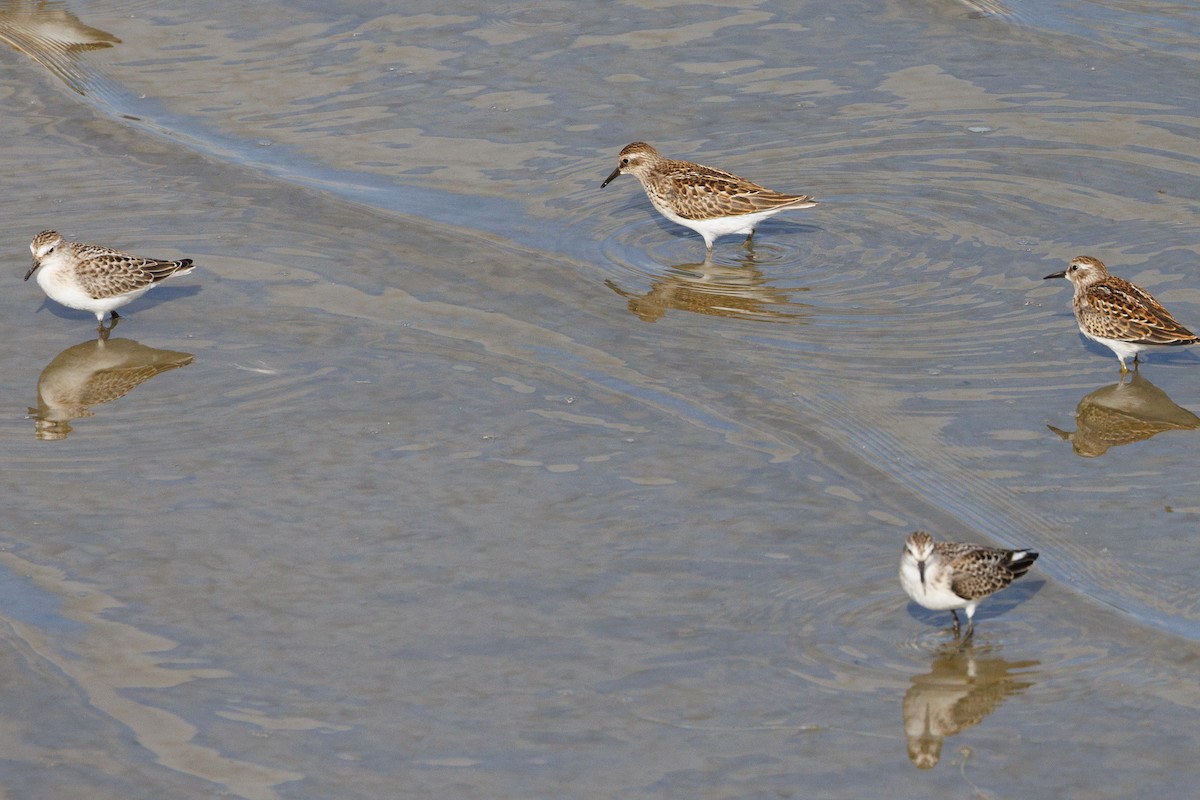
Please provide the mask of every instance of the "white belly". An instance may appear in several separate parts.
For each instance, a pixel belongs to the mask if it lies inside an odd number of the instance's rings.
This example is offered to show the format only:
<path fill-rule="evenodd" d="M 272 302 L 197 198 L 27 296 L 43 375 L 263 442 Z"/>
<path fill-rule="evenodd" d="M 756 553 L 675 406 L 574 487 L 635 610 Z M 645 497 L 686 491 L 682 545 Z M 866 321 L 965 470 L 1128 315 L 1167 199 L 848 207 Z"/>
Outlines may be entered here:
<path fill-rule="evenodd" d="M 926 575 L 926 582 L 922 584 L 916 563 L 905 560 L 901 565 L 900 578 L 903 587 L 910 598 L 922 606 L 931 610 L 949 610 L 965 608 L 972 603 L 951 592 L 949 581 L 936 582 L 930 579 L 933 577 L 932 569 L 927 566 Z"/>
<path fill-rule="evenodd" d="M 680 216 L 666 207 L 660 207 L 659 211 L 667 218 L 676 223 L 692 229 L 709 240 L 714 240 L 719 237 L 736 233 L 749 235 L 761 221 L 786 209 L 773 209 L 749 214 L 703 219 L 688 219 Z"/>
<path fill-rule="evenodd" d="M 48 269 L 44 266 L 37 274 L 37 282 L 48 297 L 65 306 L 94 313 L 100 320 L 107 313 L 128 303 L 146 292 L 150 285 L 134 291 L 102 298 L 95 298 L 83 289 L 67 269 Z"/>
<path fill-rule="evenodd" d="M 1098 336 L 1089 333 L 1081 327 L 1080 329 L 1084 336 L 1111 349 L 1121 360 L 1137 356 L 1138 353 L 1148 351 L 1153 345 L 1141 344 L 1121 341 Z"/>

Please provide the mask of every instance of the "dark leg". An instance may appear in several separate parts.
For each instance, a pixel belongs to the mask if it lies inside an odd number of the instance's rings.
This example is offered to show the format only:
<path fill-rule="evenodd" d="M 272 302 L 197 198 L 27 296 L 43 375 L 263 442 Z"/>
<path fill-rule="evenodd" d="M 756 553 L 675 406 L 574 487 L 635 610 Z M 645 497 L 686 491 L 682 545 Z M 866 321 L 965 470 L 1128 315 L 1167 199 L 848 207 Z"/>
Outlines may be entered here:
<path fill-rule="evenodd" d="M 955 610 L 951 609 L 952 616 L 953 620 L 953 632 L 956 638 L 960 636 L 960 624 L 959 619 Z"/>
<path fill-rule="evenodd" d="M 110 313 L 110 319 L 109 324 L 105 327 L 103 320 L 99 321 L 97 329 L 100 340 L 107 340 L 110 332 L 115 328 L 119 320 L 119 315 L 114 311 Z"/>
<path fill-rule="evenodd" d="M 967 630 L 963 640 L 966 641 L 970 640 L 973 636 L 974 631 L 973 626 L 973 619 L 969 617 L 968 622 Z"/>
<path fill-rule="evenodd" d="M 753 228 L 745 240 L 744 245 L 748 246 L 752 244 L 752 241 L 755 231 Z"/>

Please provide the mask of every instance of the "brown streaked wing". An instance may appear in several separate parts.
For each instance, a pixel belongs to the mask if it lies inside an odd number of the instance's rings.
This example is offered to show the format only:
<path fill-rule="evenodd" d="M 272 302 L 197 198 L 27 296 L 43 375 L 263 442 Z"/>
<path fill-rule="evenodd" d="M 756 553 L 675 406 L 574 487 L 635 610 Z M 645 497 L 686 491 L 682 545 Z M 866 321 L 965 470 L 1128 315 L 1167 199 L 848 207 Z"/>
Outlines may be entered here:
<path fill-rule="evenodd" d="M 1135 285 L 1122 281 L 1142 300 L 1146 308 L 1157 320 L 1157 327 L 1153 333 L 1156 339 L 1165 335 L 1167 340 L 1156 342 L 1166 344 L 1185 344 L 1197 341 L 1196 335 L 1180 323 L 1154 298 L 1146 291 Z"/>
<path fill-rule="evenodd" d="M 140 259 L 123 256 L 108 255 L 90 259 L 78 267 L 77 276 L 80 284 L 88 294 L 97 299 L 119 295 L 138 290 L 154 282 L 153 276 L 139 267 Z"/>
<path fill-rule="evenodd" d="M 1013 574 L 1001 563 L 1009 557 L 1008 551 L 985 548 L 978 548 L 968 553 L 964 553 L 953 561 L 953 570 L 952 591 L 960 597 L 970 600 L 982 598 L 1010 585 L 1014 578 Z"/>
<path fill-rule="evenodd" d="M 140 269 L 149 274 L 155 283 L 179 272 L 186 272 L 192 270 L 193 264 L 192 259 L 183 259 L 176 261 L 166 261 L 151 259 L 143 259 L 139 264 Z"/>
<path fill-rule="evenodd" d="M 727 215 L 747 214 L 767 210 L 800 202 L 813 202 L 811 197 L 786 195 L 758 185 L 723 170 L 680 162 L 673 162 L 671 170 L 666 176 L 678 199 L 676 210 L 683 217 L 693 219 L 712 216 L 714 211 Z"/>
<path fill-rule="evenodd" d="M 941 542 L 935 542 L 935 551 L 941 559 L 948 564 L 952 564 L 958 559 L 970 553 L 980 550 L 984 550 L 988 549 L 983 545 L 961 542 L 954 542 L 945 541 Z"/>
<path fill-rule="evenodd" d="M 75 250 L 81 261 L 77 276 L 81 285 L 93 298 L 110 297 L 135 291 L 155 282 L 162 280 L 178 271 L 189 269 L 192 264 L 191 260 L 169 261 L 138 257 L 95 245 L 78 245 Z"/>
<path fill-rule="evenodd" d="M 1123 279 L 1110 278 L 1087 289 L 1080 309 L 1091 332 L 1109 338 L 1154 344 L 1188 344 L 1197 341 L 1196 335 L 1180 324 L 1149 294 Z"/>

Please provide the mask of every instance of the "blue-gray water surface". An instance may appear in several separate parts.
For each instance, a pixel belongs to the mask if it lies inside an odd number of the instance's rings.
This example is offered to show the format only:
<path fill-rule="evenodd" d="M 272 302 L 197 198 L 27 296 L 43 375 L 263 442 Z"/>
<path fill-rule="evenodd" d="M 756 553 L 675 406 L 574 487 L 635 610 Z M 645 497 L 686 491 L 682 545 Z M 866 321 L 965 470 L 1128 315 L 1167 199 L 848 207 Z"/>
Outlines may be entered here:
<path fill-rule="evenodd" d="M 1067 282 L 1041 280 L 1086 253 L 1151 291 L 1187 325 L 1200 325 L 1199 7 L 1192 3 L 945 0 L 579 3 L 115 3 L 0 2 L 0 79 L 8 330 L 0 423 L 6 513 L 0 519 L 1 794 L 14 797 L 467 798 L 1193 797 L 1200 742 L 1199 351 L 1155 352 L 1125 380 L 1112 353 L 1077 334 Z M 632 176 L 599 186 L 634 139 L 821 202 L 761 224 L 752 248 L 729 236 L 706 261 L 701 237 L 656 215 Z M 97 344 L 93 316 L 54 304 L 29 280 L 28 242 L 43 228 L 146 255 L 194 258 L 199 266 L 127 306 L 108 342 Z M 1038 549 L 1031 574 L 981 607 L 972 644 L 951 642 L 947 616 L 908 603 L 896 576 L 902 539 L 917 527 L 947 538 Z"/>

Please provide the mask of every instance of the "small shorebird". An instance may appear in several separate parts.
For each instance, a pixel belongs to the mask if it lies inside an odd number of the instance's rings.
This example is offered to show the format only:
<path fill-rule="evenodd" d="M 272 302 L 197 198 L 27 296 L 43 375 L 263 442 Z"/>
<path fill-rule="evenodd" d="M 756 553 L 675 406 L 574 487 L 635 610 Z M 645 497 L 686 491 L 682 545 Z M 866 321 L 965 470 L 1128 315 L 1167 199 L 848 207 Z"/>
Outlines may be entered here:
<path fill-rule="evenodd" d="M 619 175 L 629 173 L 637 177 L 654 207 L 667 219 L 696 231 L 703 237 L 710 254 L 715 239 L 726 234 L 744 233 L 750 243 L 756 226 L 769 217 L 786 210 L 808 208 L 818 204 L 811 196 L 787 195 L 763 187 L 725 171 L 685 161 L 667 159 L 651 146 L 642 142 L 633 142 L 621 150 L 616 168 L 600 186 L 605 187 Z"/>
<path fill-rule="evenodd" d="M 908 535 L 901 557 L 899 575 L 902 586 L 911 599 L 929 610 L 951 610 L 955 637 L 959 635 L 960 625 L 956 609 L 965 608 L 968 621 L 966 638 L 973 636 L 973 614 L 981 601 L 1004 588 L 1026 573 L 1038 557 L 1038 553 L 1027 549 L 1011 550 L 966 543 L 936 542 L 928 532 L 918 531 Z"/>
<path fill-rule="evenodd" d="M 23 279 L 27 281 L 36 271 L 38 284 L 50 298 L 68 307 L 92 312 L 97 316 L 99 334 L 104 337 L 120 317 L 114 310 L 139 297 L 160 281 L 177 274 L 186 274 L 193 269 L 192 259 L 168 261 L 130 255 L 103 246 L 68 242 L 56 231 L 48 230 L 37 234 L 30 246 L 33 257 L 32 265 Z M 107 328 L 103 324 L 105 316 L 111 314 L 112 322 Z"/>
<path fill-rule="evenodd" d="M 1129 371 L 1124 359 L 1132 355 L 1136 368 L 1139 353 L 1158 346 L 1176 346 L 1197 343 L 1200 338 L 1183 326 L 1145 290 L 1125 280 L 1111 275 L 1101 261 L 1088 255 L 1073 258 L 1066 270 L 1048 275 L 1044 279 L 1067 278 L 1074 286 L 1073 308 L 1079 328 L 1083 335 L 1110 348 L 1120 360 L 1122 375 Z"/>

